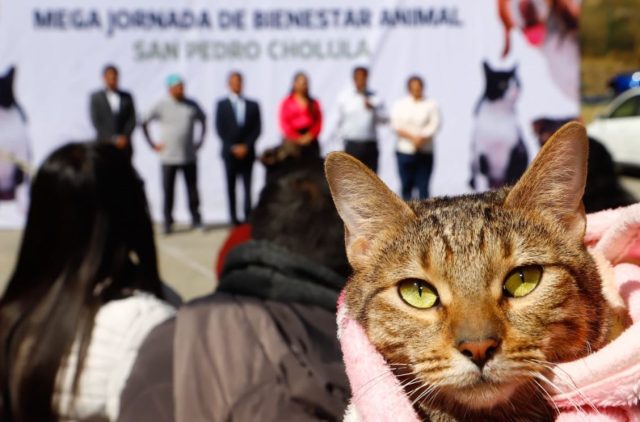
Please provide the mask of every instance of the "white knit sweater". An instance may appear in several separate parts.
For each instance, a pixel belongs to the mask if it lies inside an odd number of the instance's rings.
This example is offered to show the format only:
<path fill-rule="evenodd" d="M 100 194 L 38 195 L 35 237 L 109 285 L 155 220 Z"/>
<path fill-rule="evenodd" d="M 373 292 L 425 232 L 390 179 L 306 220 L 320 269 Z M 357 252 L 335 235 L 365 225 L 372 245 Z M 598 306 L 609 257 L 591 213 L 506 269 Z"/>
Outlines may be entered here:
<path fill-rule="evenodd" d="M 68 358 L 64 360 L 57 377 L 54 399 L 58 404 L 58 413 L 61 420 L 83 420 L 87 418 L 99 416 L 114 422 L 118 416 L 121 392 L 125 385 L 141 344 L 149 332 L 156 326 L 174 315 L 175 309 L 168 304 L 147 293 L 137 292 L 130 297 L 109 302 L 102 306 L 96 314 L 91 340 L 79 382 L 78 394 L 72 404 L 71 395 L 74 372 L 77 362 L 79 343 L 74 344 Z"/>

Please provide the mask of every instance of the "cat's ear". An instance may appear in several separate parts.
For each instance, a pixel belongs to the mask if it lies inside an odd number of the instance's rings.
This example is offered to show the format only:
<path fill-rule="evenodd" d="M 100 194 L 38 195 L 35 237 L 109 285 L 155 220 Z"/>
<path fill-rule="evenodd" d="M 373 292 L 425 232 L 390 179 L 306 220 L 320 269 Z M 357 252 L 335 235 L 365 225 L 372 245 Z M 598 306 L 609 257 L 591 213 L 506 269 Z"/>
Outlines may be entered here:
<path fill-rule="evenodd" d="M 333 152 L 328 155 L 325 161 L 325 170 L 327 179 L 336 208 L 345 225 L 345 238 L 347 255 L 350 263 L 354 268 L 367 264 L 372 243 L 388 229 L 402 226 L 415 217 L 414 211 L 398 197 L 367 167 L 362 163 L 348 154 L 340 152 Z"/>
<path fill-rule="evenodd" d="M 483 67 L 485 74 L 490 74 L 492 70 L 489 65 L 487 61 L 483 61 Z"/>
<path fill-rule="evenodd" d="M 575 122 L 571 122 L 560 128 L 544 145 L 530 166 L 508 195 L 504 206 L 537 211 L 549 215 L 561 224 L 563 230 L 581 240 L 584 234 L 586 223 L 585 213 L 582 198 L 584 193 L 587 173 L 588 145 L 588 139 L 584 126 Z"/>
<path fill-rule="evenodd" d="M 3 77 L 3 79 L 7 79 L 8 80 L 10 84 L 14 81 L 13 80 L 15 73 L 15 67 L 13 66 L 11 66 L 8 70 Z"/>

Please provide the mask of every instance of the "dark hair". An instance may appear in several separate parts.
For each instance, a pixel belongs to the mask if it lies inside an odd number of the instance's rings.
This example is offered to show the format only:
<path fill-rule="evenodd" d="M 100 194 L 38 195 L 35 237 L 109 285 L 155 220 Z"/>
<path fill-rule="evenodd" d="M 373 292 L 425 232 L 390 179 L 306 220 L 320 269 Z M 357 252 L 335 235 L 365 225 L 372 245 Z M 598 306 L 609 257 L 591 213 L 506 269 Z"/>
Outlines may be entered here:
<path fill-rule="evenodd" d="M 308 76 L 305 72 L 301 71 L 297 71 L 294 75 L 293 79 L 292 80 L 291 90 L 290 91 L 292 95 L 294 92 L 294 85 L 296 80 L 300 77 L 304 77 L 308 80 L 309 80 Z M 306 96 L 307 100 L 311 100 L 310 94 L 309 93 L 307 89 Z"/>
<path fill-rule="evenodd" d="M 108 64 L 104 66 L 102 75 L 106 75 L 107 72 L 112 71 L 116 73 L 116 76 L 119 72 L 119 71 L 117 67 L 115 65 L 111 64 Z"/>
<path fill-rule="evenodd" d="M 359 72 L 364 72 L 365 76 L 368 76 L 369 72 L 368 68 L 367 68 L 363 66 L 358 66 L 353 69 L 352 75 L 355 77 L 355 75 Z"/>
<path fill-rule="evenodd" d="M 306 94 L 305 92 L 305 97 L 308 103 L 307 107 L 312 116 L 316 119 L 317 117 L 317 111 L 315 105 L 314 107 L 315 100 L 310 94 L 308 88 Z M 293 85 L 295 84 L 295 80 L 300 77 L 304 77 L 309 80 L 308 76 L 305 72 L 301 71 L 297 71 L 294 75 L 292 82 L 292 86 L 290 91 L 290 95 L 293 95 L 294 91 Z"/>
<path fill-rule="evenodd" d="M 333 203 L 328 185 L 324 176 L 322 159 L 313 160 L 309 159 L 299 161 L 299 165 L 295 167 L 291 165 L 284 171 L 271 178 L 261 193 L 259 201 L 250 218 L 252 229 L 252 237 L 257 240 L 267 240 L 296 253 L 300 254 L 345 276 L 350 272 L 344 245 L 344 228 Z"/>
<path fill-rule="evenodd" d="M 129 295 L 134 288 L 162 297 L 153 232 L 142 182 L 125 153 L 110 144 L 70 143 L 56 150 L 45 160 L 35 178 L 31 193 L 31 202 L 16 265 L 4 295 L 0 300 L 0 336 L 2 348 L 0 355 L 1 392 L 0 415 L 3 420 L 26 421 L 49 421 L 58 419 L 52 399 L 56 376 L 63 360 L 77 339 L 80 346 L 72 393 L 75 394 L 92 332 L 96 311 L 106 302 Z"/>
<path fill-rule="evenodd" d="M 424 83 L 423 79 L 419 76 L 415 75 L 413 75 L 409 77 L 407 81 L 407 89 L 409 89 L 412 82 L 416 81 L 420 83 L 420 84 L 424 89 Z"/>
<path fill-rule="evenodd" d="M 243 80 L 243 76 L 242 73 L 236 70 L 232 70 L 228 75 L 227 81 L 228 79 L 228 81 L 235 76 L 239 77 L 241 81 Z"/>

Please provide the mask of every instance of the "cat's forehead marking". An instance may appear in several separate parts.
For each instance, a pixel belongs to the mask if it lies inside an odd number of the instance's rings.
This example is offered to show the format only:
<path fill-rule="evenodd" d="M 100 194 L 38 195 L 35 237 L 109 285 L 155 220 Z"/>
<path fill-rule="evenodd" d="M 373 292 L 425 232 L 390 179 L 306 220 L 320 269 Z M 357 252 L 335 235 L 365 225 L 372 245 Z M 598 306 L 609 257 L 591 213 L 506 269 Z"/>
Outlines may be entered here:
<path fill-rule="evenodd" d="M 446 284 L 464 285 L 469 288 L 485 290 L 496 277 L 501 278 L 505 269 L 514 259 L 513 255 L 518 247 L 518 235 L 514 233 L 513 215 L 492 201 L 485 201 L 478 197 L 428 201 L 418 204 L 413 204 L 418 216 L 417 227 L 407 227 L 407 240 L 415 239 L 411 232 L 416 231 L 420 242 L 422 263 L 426 272 L 439 275 Z"/>

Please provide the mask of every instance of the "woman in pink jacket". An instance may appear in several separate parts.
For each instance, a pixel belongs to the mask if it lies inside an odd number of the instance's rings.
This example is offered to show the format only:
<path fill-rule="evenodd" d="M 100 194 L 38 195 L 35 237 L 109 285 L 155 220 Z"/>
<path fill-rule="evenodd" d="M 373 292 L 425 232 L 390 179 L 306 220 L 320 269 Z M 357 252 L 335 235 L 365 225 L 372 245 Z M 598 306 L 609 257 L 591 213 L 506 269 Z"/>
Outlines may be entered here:
<path fill-rule="evenodd" d="M 302 156 L 320 156 L 318 137 L 322 127 L 322 112 L 319 102 L 310 95 L 309 90 L 309 80 L 305 73 L 299 72 L 295 74 L 291 91 L 289 95 L 281 102 L 279 110 L 279 122 L 284 142 L 292 143 L 300 147 Z"/>

